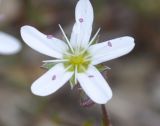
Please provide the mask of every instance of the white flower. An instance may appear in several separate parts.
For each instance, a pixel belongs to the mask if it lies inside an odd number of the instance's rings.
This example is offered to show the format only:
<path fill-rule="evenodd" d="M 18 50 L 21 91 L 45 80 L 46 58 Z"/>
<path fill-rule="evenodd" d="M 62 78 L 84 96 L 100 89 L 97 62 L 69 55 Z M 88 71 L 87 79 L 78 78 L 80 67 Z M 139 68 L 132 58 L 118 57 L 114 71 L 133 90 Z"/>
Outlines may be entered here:
<path fill-rule="evenodd" d="M 10 35 L 3 32 L 0 32 L 0 55 L 9 55 L 14 54 L 20 51 L 21 47 L 21 45 L 19 41 L 17 39 Z M 3 21 L 4 21 L 5 17 L 5 15 L 4 14 L 0 14 L 0 22 Z M 0 0 L 0 6 L 2 1 L 3 0 Z"/>
<path fill-rule="evenodd" d="M 68 80 L 73 79 L 75 83 L 79 82 L 81 87 L 88 96 L 95 102 L 101 104 L 105 104 L 109 100 L 110 100 L 112 96 L 112 92 L 108 84 L 95 66 L 101 63 L 108 61 L 112 59 L 117 58 L 130 52 L 134 47 L 134 39 L 127 36 L 92 45 L 99 31 L 95 35 L 90 41 L 90 38 L 92 30 L 93 18 L 93 9 L 91 4 L 89 0 L 79 0 L 78 4 L 77 4 L 75 12 L 76 22 L 73 27 L 73 30 L 69 41 L 61 26 L 59 25 L 62 32 L 67 42 L 57 39 L 50 35 L 45 35 L 34 28 L 30 26 L 23 26 L 21 29 L 21 35 L 26 44 L 27 44 L 32 48 L 37 51 L 48 56 L 57 58 L 53 60 L 43 61 L 46 63 L 52 63 L 57 64 L 37 80 L 35 81 L 31 87 L 32 92 L 36 95 L 42 96 L 46 96 L 52 94 L 64 85 Z"/>
<path fill-rule="evenodd" d="M 21 47 L 21 45 L 19 41 L 20 40 L 18 40 L 12 36 L 7 34 L 3 32 L 0 32 L 0 54 L 5 55 L 9 55 L 14 54 L 20 51 Z"/>

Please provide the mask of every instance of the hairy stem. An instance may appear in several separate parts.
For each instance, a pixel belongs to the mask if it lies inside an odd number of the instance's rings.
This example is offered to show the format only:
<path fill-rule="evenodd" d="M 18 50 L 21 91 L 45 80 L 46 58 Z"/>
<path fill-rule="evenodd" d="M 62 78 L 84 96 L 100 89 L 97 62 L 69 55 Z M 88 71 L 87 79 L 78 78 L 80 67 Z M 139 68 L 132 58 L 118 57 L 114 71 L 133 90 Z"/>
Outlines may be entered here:
<path fill-rule="evenodd" d="M 103 118 L 102 116 L 103 120 L 103 126 L 112 126 L 110 121 L 108 113 L 105 107 L 105 105 L 101 105 L 101 107 Z"/>

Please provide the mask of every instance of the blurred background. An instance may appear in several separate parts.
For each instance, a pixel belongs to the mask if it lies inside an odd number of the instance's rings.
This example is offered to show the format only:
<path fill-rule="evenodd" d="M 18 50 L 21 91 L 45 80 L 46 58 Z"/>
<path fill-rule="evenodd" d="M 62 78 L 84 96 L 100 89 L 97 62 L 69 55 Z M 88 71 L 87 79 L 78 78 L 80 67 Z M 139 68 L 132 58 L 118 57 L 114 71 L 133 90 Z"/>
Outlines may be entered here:
<path fill-rule="evenodd" d="M 4 14 L 5 18 L 1 19 L 0 24 L 0 30 L 8 33 L 18 38 L 23 43 L 23 48 L 21 52 L 16 55 L 8 56 L 4 56 L 0 55 L 0 126 L 101 126 L 101 110 L 99 104 L 89 108 L 84 108 L 79 105 L 79 96 L 76 90 L 71 90 L 69 84 L 67 84 L 62 88 L 52 95 L 48 97 L 38 97 L 31 94 L 30 87 L 33 81 L 43 74 L 45 70 L 40 68 L 43 60 L 51 58 L 40 54 L 39 54 L 24 44 L 20 36 L 20 27 L 24 25 L 31 25 L 37 28 L 45 34 L 51 34 L 61 39 L 63 39 L 57 24 L 61 24 L 69 37 L 75 20 L 74 15 L 74 11 L 77 0 L 2 0 L 0 6 L 0 14 Z M 94 8 L 95 16 L 93 31 L 94 34 L 98 28 L 101 27 L 100 38 L 100 42 L 125 35 L 134 36 L 136 45 L 135 49 L 129 54 L 125 56 L 106 63 L 111 69 L 106 72 L 105 76 L 113 91 L 113 98 L 106 105 L 110 115 L 113 126 L 160 126 L 160 45 L 160 0 L 91 0 Z"/>

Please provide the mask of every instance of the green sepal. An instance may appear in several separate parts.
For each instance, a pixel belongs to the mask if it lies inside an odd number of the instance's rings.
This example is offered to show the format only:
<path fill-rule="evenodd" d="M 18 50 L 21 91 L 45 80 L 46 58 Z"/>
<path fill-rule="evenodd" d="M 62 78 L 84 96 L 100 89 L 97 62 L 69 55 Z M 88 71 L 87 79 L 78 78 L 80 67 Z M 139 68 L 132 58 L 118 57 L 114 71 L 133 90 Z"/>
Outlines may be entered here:
<path fill-rule="evenodd" d="M 48 69 L 48 70 L 52 68 L 52 67 L 56 65 L 56 63 L 45 63 L 40 67 L 43 68 Z"/>
<path fill-rule="evenodd" d="M 73 75 L 69 81 L 71 88 L 72 90 L 76 84 L 75 83 L 75 76 Z"/>
<path fill-rule="evenodd" d="M 110 69 L 110 68 L 102 64 L 100 64 L 95 67 L 101 72 L 106 71 L 104 70 Z"/>

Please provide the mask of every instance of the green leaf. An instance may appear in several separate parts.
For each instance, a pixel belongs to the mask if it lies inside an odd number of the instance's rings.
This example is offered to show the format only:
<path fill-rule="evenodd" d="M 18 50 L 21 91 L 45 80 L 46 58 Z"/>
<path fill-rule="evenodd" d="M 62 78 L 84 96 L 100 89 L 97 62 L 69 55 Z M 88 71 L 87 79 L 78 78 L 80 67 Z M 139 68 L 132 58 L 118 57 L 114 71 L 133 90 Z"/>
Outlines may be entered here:
<path fill-rule="evenodd" d="M 45 63 L 40 67 L 43 68 L 48 69 L 48 70 L 52 68 L 52 67 L 56 65 L 56 63 Z"/>

